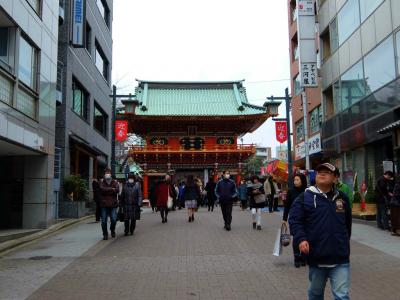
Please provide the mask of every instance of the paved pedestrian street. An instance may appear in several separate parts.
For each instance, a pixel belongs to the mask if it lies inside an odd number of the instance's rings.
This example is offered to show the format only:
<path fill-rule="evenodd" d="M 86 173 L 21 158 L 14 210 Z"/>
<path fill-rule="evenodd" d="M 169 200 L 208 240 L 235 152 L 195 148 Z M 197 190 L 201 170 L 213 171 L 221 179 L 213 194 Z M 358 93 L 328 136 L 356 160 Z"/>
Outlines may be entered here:
<path fill-rule="evenodd" d="M 307 282 L 307 268 L 295 269 L 292 265 L 292 247 L 285 248 L 281 257 L 272 256 L 274 241 L 281 218 L 281 213 L 263 214 L 263 231 L 252 230 L 250 212 L 234 207 L 232 231 L 228 232 L 223 229 L 221 213 L 219 207 L 212 213 L 203 208 L 196 214 L 194 223 L 188 223 L 185 210 L 170 213 L 167 224 L 162 224 L 159 215 L 149 212 L 143 213 L 134 236 L 124 237 L 122 223 L 117 227 L 117 238 L 102 242 L 100 224 L 87 221 L 3 256 L 0 260 L 0 299 L 125 299 L 306 299 Z M 383 252 L 356 241 L 352 240 L 351 273 L 351 299 L 400 299 L 400 289 L 397 280 L 400 269 L 400 256 L 390 255 L 390 249 L 400 249 L 400 238 L 393 237 L 368 225 L 354 224 L 354 238 L 362 240 L 368 235 L 373 238 L 379 234 L 387 239 L 388 248 Z M 326 292 L 326 299 L 332 299 L 328 288 Z"/>

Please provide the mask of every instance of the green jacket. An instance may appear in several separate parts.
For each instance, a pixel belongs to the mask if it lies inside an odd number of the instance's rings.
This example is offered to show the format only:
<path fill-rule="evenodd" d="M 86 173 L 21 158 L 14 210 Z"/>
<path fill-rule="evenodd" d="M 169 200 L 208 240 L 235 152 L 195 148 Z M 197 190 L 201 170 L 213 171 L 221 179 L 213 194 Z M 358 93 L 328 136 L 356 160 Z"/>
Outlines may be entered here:
<path fill-rule="evenodd" d="M 339 181 L 337 185 L 336 184 L 337 189 L 341 191 L 346 194 L 348 198 L 350 203 L 350 206 L 352 209 L 353 205 L 353 194 L 348 185 L 344 183 Z"/>

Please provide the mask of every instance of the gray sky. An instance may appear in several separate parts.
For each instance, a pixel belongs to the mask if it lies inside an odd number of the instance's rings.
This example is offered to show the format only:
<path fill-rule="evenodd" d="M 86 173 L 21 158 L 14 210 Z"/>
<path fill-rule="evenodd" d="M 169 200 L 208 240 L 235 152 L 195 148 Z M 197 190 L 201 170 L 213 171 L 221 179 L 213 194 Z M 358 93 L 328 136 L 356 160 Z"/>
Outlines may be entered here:
<path fill-rule="evenodd" d="M 254 104 L 262 105 L 268 95 L 283 96 L 285 88 L 290 84 L 288 39 L 287 14 L 287 5 L 285 0 L 249 0 L 245 1 L 233 0 L 204 0 L 200 1 L 182 0 L 114 0 L 113 37 L 113 83 L 117 85 L 118 92 L 133 93 L 136 85 L 135 78 L 146 80 L 174 80 L 191 81 L 230 80 L 244 79 L 249 101 Z M 244 143 L 253 143 L 273 147 L 273 155 L 278 144 L 275 138 L 275 129 L 272 121 L 269 120 L 254 133 L 244 136 Z M 285 117 L 283 102 L 280 109 L 281 117 Z"/>

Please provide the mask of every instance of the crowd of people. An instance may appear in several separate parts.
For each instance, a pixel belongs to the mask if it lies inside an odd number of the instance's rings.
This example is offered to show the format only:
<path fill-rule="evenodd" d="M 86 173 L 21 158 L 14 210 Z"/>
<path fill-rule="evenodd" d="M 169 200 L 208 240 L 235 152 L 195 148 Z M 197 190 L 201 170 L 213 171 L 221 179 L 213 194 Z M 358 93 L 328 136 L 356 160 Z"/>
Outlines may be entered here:
<path fill-rule="evenodd" d="M 332 292 L 335 299 L 349 299 L 350 239 L 351 234 L 353 194 L 347 185 L 340 181 L 340 171 L 330 163 L 324 163 L 317 166 L 315 181 L 312 185 L 308 183 L 305 175 L 297 172 L 292 179 L 292 187 L 288 190 L 284 205 L 282 224 L 288 226 L 293 237 L 293 247 L 294 267 L 299 268 L 308 264 L 310 285 L 308 291 L 309 299 L 323 299 L 326 282 L 330 280 Z M 153 212 L 159 211 L 162 223 L 168 223 L 168 212 L 172 210 L 186 208 L 189 223 L 195 222 L 195 213 L 199 206 L 206 206 L 211 213 L 216 205 L 220 206 L 225 230 L 230 232 L 232 221 L 232 209 L 235 202 L 240 203 L 242 211 L 251 210 L 251 227 L 255 230 L 262 230 L 262 213 L 264 209 L 271 213 L 278 210 L 278 195 L 281 188 L 271 176 L 261 178 L 256 175 L 241 181 L 238 187 L 230 177 L 229 171 L 223 171 L 217 183 L 211 178 L 204 187 L 201 180 L 190 175 L 183 181 L 178 184 L 172 182 L 170 175 L 166 175 L 164 179 L 155 183 L 150 187 L 149 196 Z M 96 220 L 100 220 L 104 240 L 108 239 L 107 219 L 110 218 L 110 227 L 111 237 L 115 237 L 115 230 L 117 219 L 117 211 L 119 207 L 118 219 L 124 221 L 124 235 L 133 235 L 136 225 L 136 220 L 140 219 L 142 200 L 142 191 L 139 178 L 133 174 L 129 174 L 128 179 L 122 186 L 121 192 L 119 183 L 111 177 L 111 169 L 106 169 L 104 179 L 93 182 L 94 197 L 98 207 L 96 211 Z M 384 230 L 390 230 L 393 235 L 400 235 L 400 176 L 395 181 L 392 171 L 386 171 L 382 177 L 378 179 L 375 189 L 377 205 L 377 226 Z"/>

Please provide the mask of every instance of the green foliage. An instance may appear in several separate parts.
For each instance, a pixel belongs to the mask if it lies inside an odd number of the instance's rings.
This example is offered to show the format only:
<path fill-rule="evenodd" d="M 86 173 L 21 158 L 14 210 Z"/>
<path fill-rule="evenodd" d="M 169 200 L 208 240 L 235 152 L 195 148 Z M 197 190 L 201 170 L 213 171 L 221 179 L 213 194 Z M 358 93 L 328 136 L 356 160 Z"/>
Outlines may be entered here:
<path fill-rule="evenodd" d="M 375 203 L 376 201 L 376 195 L 375 191 L 372 177 L 372 173 L 370 171 L 368 177 L 367 192 L 365 198 L 365 202 L 368 203 Z"/>
<path fill-rule="evenodd" d="M 82 179 L 79 175 L 71 175 L 66 177 L 65 177 L 63 185 L 64 189 L 64 190 L 69 197 L 71 201 L 88 201 L 89 199 L 89 190 L 86 181 Z"/>
<path fill-rule="evenodd" d="M 245 169 L 245 173 L 246 175 L 255 174 L 260 174 L 261 170 L 260 170 L 263 165 L 263 159 L 254 155 L 248 159 L 247 164 Z"/>
<path fill-rule="evenodd" d="M 358 185 L 358 177 L 356 174 L 354 182 L 354 190 L 353 203 L 360 203 L 361 201 L 361 193 L 359 192 Z"/>

